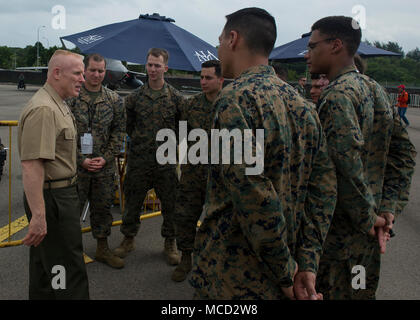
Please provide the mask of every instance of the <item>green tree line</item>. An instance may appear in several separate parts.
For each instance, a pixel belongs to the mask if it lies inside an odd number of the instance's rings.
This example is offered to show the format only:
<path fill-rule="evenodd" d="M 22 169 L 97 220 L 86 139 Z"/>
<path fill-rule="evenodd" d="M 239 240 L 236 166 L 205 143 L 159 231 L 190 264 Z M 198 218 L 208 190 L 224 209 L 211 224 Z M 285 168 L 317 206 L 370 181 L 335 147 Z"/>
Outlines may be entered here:
<path fill-rule="evenodd" d="M 420 49 L 418 48 L 405 53 L 400 45 L 396 42 L 383 43 L 376 41 L 373 42 L 365 41 L 366 43 L 383 49 L 401 54 L 401 57 L 380 57 L 363 59 L 367 65 L 366 74 L 381 83 L 391 85 L 403 83 L 409 86 L 420 86 Z M 54 51 L 61 48 L 57 46 L 46 48 L 39 42 L 33 45 L 29 45 L 24 48 L 16 48 L 4 46 L 0 46 L 0 68 L 7 69 L 14 69 L 17 67 L 30 67 L 37 66 L 37 44 L 39 45 L 39 66 L 46 66 Z M 296 81 L 299 77 L 307 75 L 307 70 L 305 62 L 300 62 L 296 63 L 281 63 L 288 71 L 288 81 Z M 130 66 L 130 69 L 138 69 L 143 71 L 144 67 L 140 66 Z M 186 73 L 171 70 L 170 74 Z M 80 49 L 76 48 L 71 50 L 80 53 Z"/>
<path fill-rule="evenodd" d="M 39 66 L 47 66 L 49 60 L 54 52 L 58 49 L 62 49 L 62 48 L 55 46 L 47 48 L 44 47 L 41 42 L 38 42 L 39 48 L 37 47 L 37 42 L 33 46 L 29 45 L 24 48 L 19 48 L 3 46 L 0 46 L 0 68 L 5 69 L 14 69 L 17 67 L 33 67 L 37 66 L 37 50 L 39 49 L 39 62 Z M 76 48 L 70 51 L 80 53 L 80 49 Z"/>

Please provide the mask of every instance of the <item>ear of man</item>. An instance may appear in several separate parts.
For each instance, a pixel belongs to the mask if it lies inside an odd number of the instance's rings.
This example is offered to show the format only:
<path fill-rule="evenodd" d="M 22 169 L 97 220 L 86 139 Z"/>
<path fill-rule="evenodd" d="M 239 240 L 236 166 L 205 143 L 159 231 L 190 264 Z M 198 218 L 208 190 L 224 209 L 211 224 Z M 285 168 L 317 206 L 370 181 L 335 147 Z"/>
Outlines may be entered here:
<path fill-rule="evenodd" d="M 230 30 L 228 36 L 229 44 L 229 48 L 233 51 L 235 51 L 237 48 L 240 40 L 240 36 L 239 32 L 235 30 Z"/>
<path fill-rule="evenodd" d="M 345 48 L 343 43 L 342 40 L 337 38 L 333 41 L 332 52 L 332 53 L 336 54 L 336 55 L 341 53 Z"/>

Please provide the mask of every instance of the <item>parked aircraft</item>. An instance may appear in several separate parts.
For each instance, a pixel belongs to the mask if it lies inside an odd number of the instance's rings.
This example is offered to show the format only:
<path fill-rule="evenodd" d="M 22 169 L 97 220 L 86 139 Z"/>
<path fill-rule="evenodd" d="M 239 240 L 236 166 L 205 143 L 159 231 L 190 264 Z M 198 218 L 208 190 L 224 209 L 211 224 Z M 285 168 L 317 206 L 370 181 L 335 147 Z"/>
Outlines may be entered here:
<path fill-rule="evenodd" d="M 104 81 L 104 85 L 108 86 L 111 89 L 116 89 L 120 87 L 122 82 L 131 88 L 137 88 L 143 85 L 143 83 L 140 79 L 136 78 L 140 76 L 144 77 L 147 75 L 144 73 L 140 73 L 128 70 L 123 64 L 120 60 L 117 60 L 106 58 L 107 72 Z"/>

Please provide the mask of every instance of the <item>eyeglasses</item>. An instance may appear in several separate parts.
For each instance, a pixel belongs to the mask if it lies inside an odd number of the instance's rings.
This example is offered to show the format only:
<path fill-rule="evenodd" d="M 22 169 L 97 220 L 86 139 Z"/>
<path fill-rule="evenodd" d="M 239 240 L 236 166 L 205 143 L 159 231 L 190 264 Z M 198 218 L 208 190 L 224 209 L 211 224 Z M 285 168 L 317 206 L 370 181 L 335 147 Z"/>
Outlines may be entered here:
<path fill-rule="evenodd" d="M 307 47 L 308 51 L 310 51 L 314 49 L 319 43 L 326 41 L 331 41 L 337 39 L 335 38 L 326 38 L 328 39 L 324 39 L 316 42 L 310 43 L 308 43 Z"/>

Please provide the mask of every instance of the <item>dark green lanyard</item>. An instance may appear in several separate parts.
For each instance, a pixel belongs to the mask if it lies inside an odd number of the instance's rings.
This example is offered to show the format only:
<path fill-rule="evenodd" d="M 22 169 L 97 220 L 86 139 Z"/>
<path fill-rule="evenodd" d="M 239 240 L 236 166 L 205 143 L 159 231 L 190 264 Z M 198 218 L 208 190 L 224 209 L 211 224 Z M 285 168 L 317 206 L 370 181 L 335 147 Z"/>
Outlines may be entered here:
<path fill-rule="evenodd" d="M 92 129 L 93 119 L 96 112 L 96 105 L 93 103 L 91 103 L 88 108 L 88 133 L 91 133 L 92 131 Z"/>

